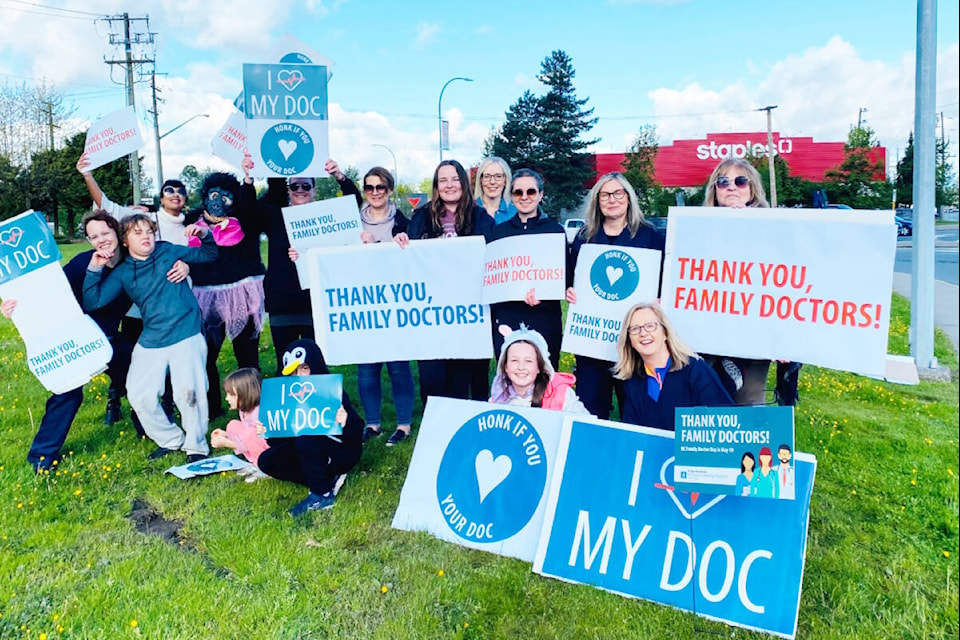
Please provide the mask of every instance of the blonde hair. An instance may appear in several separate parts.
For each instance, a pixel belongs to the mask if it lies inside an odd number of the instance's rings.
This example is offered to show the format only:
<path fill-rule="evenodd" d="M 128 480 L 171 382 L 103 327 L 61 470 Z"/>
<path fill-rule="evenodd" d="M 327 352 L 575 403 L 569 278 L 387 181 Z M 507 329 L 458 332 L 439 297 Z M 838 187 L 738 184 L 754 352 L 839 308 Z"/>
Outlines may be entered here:
<path fill-rule="evenodd" d="M 640 310 L 647 309 L 654 313 L 664 332 L 665 342 L 671 361 L 670 371 L 676 371 L 682 369 L 693 359 L 699 359 L 698 355 L 677 336 L 672 325 L 661 307 L 655 303 L 640 303 L 632 306 L 627 312 L 623 321 L 617 343 L 618 361 L 612 370 L 615 378 L 621 380 L 627 380 L 644 372 L 644 364 L 641 356 L 633 347 L 629 339 L 628 329 L 633 315 Z"/>
<path fill-rule="evenodd" d="M 237 408 L 241 411 L 247 412 L 260 405 L 261 374 L 256 368 L 247 367 L 236 370 L 228 375 L 223 382 L 223 387 L 226 392 L 237 395 Z"/>
<path fill-rule="evenodd" d="M 483 192 L 482 189 L 482 176 L 485 169 L 491 165 L 497 165 L 503 170 L 505 177 L 503 184 L 503 190 L 501 193 L 501 199 L 507 199 L 507 191 L 510 187 L 512 179 L 512 175 L 510 167 L 502 158 L 495 156 L 491 156 L 482 160 L 475 176 L 474 194 L 482 201 Z"/>
<path fill-rule="evenodd" d="M 631 237 L 635 236 L 641 225 L 653 226 L 646 219 L 639 207 L 637 196 L 635 191 L 623 174 L 616 172 L 611 172 L 600 177 L 590 191 L 587 197 L 584 215 L 585 223 L 585 241 L 591 242 L 603 225 L 604 217 L 599 205 L 599 191 L 604 184 L 610 181 L 616 181 L 626 191 L 628 198 L 628 208 L 626 214 L 626 227 L 629 231 Z"/>
<path fill-rule="evenodd" d="M 710 207 L 720 206 L 716 199 L 716 182 L 718 177 L 734 167 L 741 169 L 746 175 L 750 183 L 750 199 L 745 206 L 755 208 L 768 208 L 769 204 L 766 199 L 765 192 L 760 176 L 756 168 L 747 161 L 741 158 L 729 158 L 720 162 L 713 171 L 706 185 L 703 207 Z"/>

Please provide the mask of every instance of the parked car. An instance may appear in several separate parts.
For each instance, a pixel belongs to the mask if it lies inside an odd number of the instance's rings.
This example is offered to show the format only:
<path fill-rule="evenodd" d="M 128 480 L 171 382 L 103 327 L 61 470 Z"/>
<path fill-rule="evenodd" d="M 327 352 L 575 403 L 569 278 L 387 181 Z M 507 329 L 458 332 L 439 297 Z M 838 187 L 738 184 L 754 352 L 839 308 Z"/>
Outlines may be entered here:
<path fill-rule="evenodd" d="M 658 217 L 650 217 L 646 218 L 648 222 L 650 222 L 654 228 L 658 230 L 661 234 L 665 236 L 667 227 L 668 218 L 666 217 L 656 216 Z"/>
<path fill-rule="evenodd" d="M 585 223 L 584 219 L 572 218 L 564 221 L 564 228 L 568 245 L 572 243 L 580 229 L 584 227 Z"/>
<path fill-rule="evenodd" d="M 899 215 L 895 215 L 895 219 L 897 226 L 898 237 L 912 236 L 912 220 L 911 220 Z"/>

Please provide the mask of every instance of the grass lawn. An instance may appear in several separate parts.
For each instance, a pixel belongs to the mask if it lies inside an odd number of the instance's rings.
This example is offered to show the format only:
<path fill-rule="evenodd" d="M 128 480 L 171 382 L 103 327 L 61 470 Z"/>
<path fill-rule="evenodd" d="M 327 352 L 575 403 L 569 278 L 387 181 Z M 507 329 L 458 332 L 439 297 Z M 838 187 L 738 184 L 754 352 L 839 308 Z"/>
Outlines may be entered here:
<path fill-rule="evenodd" d="M 47 396 L 25 365 L 21 342 L 11 322 L 0 321 L 0 638 L 485 638 L 691 638 L 695 627 L 737 638 L 768 637 L 700 619 L 674 609 L 537 576 L 528 564 L 389 528 L 412 451 L 411 444 L 385 449 L 383 437 L 369 445 L 332 509 L 294 521 L 285 511 L 305 495 L 305 488 L 270 480 L 247 484 L 233 474 L 180 481 L 162 473 L 170 461 L 147 462 L 153 443 L 136 440 L 125 404 L 123 422 L 108 428 L 102 425 L 107 379 L 100 375 L 86 387 L 86 400 L 67 440 L 64 462 L 54 474 L 35 476 L 24 459 Z M 954 382 L 904 387 L 810 366 L 803 368 L 795 447 L 818 457 L 797 636 L 807 638 L 958 638 L 958 410 L 957 357 L 942 334 L 936 334 L 936 356 L 954 371 Z M 129 517 L 134 501 L 146 502 L 162 516 L 183 524 L 171 541 L 138 532 Z M 909 311 L 905 299 L 894 296 L 889 351 L 906 354 Z M 267 332 L 260 348 L 264 371 L 273 372 L 273 353 Z M 341 368 L 349 394 L 357 401 L 355 368 Z M 224 373 L 236 366 L 227 347 L 220 368 Z M 394 414 L 385 406 L 384 425 L 391 432 Z M 61 249 L 71 256 L 85 247 L 75 244 Z"/>

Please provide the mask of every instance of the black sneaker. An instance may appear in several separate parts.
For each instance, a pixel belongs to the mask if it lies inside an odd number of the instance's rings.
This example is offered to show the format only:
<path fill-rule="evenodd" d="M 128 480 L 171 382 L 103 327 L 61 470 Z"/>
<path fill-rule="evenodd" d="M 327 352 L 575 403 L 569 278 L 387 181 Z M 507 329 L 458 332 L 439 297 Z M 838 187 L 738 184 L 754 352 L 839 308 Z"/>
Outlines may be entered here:
<path fill-rule="evenodd" d="M 159 459 L 167 455 L 175 452 L 175 450 L 162 447 L 159 447 L 148 455 L 148 460 L 154 460 Z"/>
<path fill-rule="evenodd" d="M 363 443 L 367 443 L 369 441 L 382 435 L 382 430 L 378 429 L 374 429 L 368 426 L 364 430 L 362 439 Z"/>
<path fill-rule="evenodd" d="M 311 511 L 325 510 L 333 507 L 335 502 L 335 497 L 332 490 L 320 495 L 310 492 L 308 496 L 289 510 L 289 514 L 294 517 L 299 517 Z"/>
<path fill-rule="evenodd" d="M 122 418 L 121 406 L 119 398 L 111 397 L 107 402 L 104 420 L 104 425 L 110 426 L 120 421 Z"/>
<path fill-rule="evenodd" d="M 194 453 L 196 454 L 187 454 L 186 459 L 187 464 L 191 464 L 203 460 L 207 459 L 209 456 L 205 454 Z"/>
<path fill-rule="evenodd" d="M 398 429 L 390 436 L 386 443 L 386 446 L 390 447 L 400 443 L 407 439 L 410 435 L 402 430 Z"/>

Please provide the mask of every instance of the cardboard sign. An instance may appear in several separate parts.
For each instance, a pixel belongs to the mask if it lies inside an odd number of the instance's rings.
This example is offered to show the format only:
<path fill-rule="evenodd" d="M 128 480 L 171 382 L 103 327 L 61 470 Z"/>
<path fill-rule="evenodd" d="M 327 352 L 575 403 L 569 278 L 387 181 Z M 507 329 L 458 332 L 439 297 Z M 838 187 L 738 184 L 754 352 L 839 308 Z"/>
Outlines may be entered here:
<path fill-rule="evenodd" d="M 786 499 L 795 499 L 795 470 L 793 466 L 794 438 L 794 422 L 793 407 L 757 407 L 676 408 L 676 442 L 674 474 L 674 484 L 678 490 L 715 494 Z"/>
<path fill-rule="evenodd" d="M 303 435 L 341 435 L 343 426 L 335 422 L 336 413 L 342 404 L 342 374 L 328 374 L 304 376 L 288 376 L 264 379 L 261 385 L 261 399 L 259 407 L 259 420 L 266 428 L 265 438 L 295 437 Z"/>
<path fill-rule="evenodd" d="M 44 387 L 52 393 L 62 393 L 83 385 L 95 375 L 105 370 L 112 356 L 112 349 L 106 337 L 94 321 L 83 313 L 59 263 L 61 255 L 43 215 L 32 210 L 0 223 L 0 298 L 18 300 L 12 319 L 25 343 L 28 367 Z"/>
<path fill-rule="evenodd" d="M 434 397 L 430 396 L 392 525 L 396 529 L 426 530 L 436 537 L 460 545 L 528 561 L 533 559 L 544 513 L 546 494 L 564 416 L 561 412 Z"/>
<path fill-rule="evenodd" d="M 169 468 L 165 472 L 183 480 L 195 477 L 208 475 L 230 471 L 238 471 L 251 465 L 247 462 L 232 454 L 228 454 L 221 456 L 208 458 L 195 462 Z"/>
<path fill-rule="evenodd" d="M 438 240 L 414 240 L 403 250 L 393 242 L 310 250 L 308 254 L 313 318 L 317 340 L 329 365 L 373 362 L 462 358 L 492 358 L 492 340 L 488 307 L 481 303 L 481 282 L 485 242 L 480 236 Z"/>
<path fill-rule="evenodd" d="M 616 346 L 624 316 L 627 310 L 636 303 L 656 300 L 660 277 L 661 252 L 655 250 L 592 244 L 584 244 L 579 252 L 574 281 L 577 303 L 569 306 L 563 336 L 562 351 L 614 362 L 618 359 Z"/>
<path fill-rule="evenodd" d="M 84 148 L 89 163 L 87 169 L 91 171 L 117 159 L 135 152 L 144 145 L 134 107 L 129 106 L 107 115 L 91 125 L 87 132 Z"/>
<path fill-rule="evenodd" d="M 361 232 L 363 230 L 355 197 L 350 195 L 283 208 L 282 213 L 288 238 L 291 245 L 303 258 L 311 248 L 354 245 L 362 245 Z M 310 288 L 307 259 L 298 259 L 295 263 L 301 289 Z"/>
<path fill-rule="evenodd" d="M 244 112 L 249 149 L 258 177 L 326 176 L 324 165 L 328 155 L 327 74 L 326 66 L 286 63 L 282 64 L 243 64 L 244 94 Z"/>
<path fill-rule="evenodd" d="M 335 62 L 319 53 L 295 37 L 285 33 L 274 47 L 268 59 L 278 63 L 292 63 L 322 65 L 327 68 L 327 82 L 332 78 Z M 244 110 L 244 94 L 242 91 L 235 99 L 233 105 L 242 114 Z"/>
<path fill-rule="evenodd" d="M 782 359 L 870 375 L 884 375 L 897 233 L 891 211 L 775 209 L 671 208 L 668 220 L 662 304 L 679 336 L 697 352 L 760 359 Z"/>
<path fill-rule="evenodd" d="M 727 496 L 707 496 L 680 492 L 671 484 L 675 433 L 593 420 L 567 419 L 561 438 L 543 529 L 533 568 L 538 573 L 567 581 L 589 584 L 617 593 L 669 605 L 712 619 L 789 638 L 795 637 L 805 555 L 810 502 L 817 459 L 808 454 L 796 454 L 796 500 L 753 500 Z"/>
<path fill-rule="evenodd" d="M 217 133 L 211 142 L 211 150 L 214 155 L 222 159 L 232 166 L 242 169 L 242 161 L 247 150 L 246 122 L 242 113 L 236 111 L 231 113 L 227 120 Z"/>
<path fill-rule="evenodd" d="M 506 237 L 487 244 L 484 261 L 482 298 L 485 305 L 508 301 L 522 301 L 531 287 L 539 300 L 560 300 L 564 298 L 566 285 L 565 265 L 566 261 L 566 247 L 565 236 L 557 233 Z"/>

